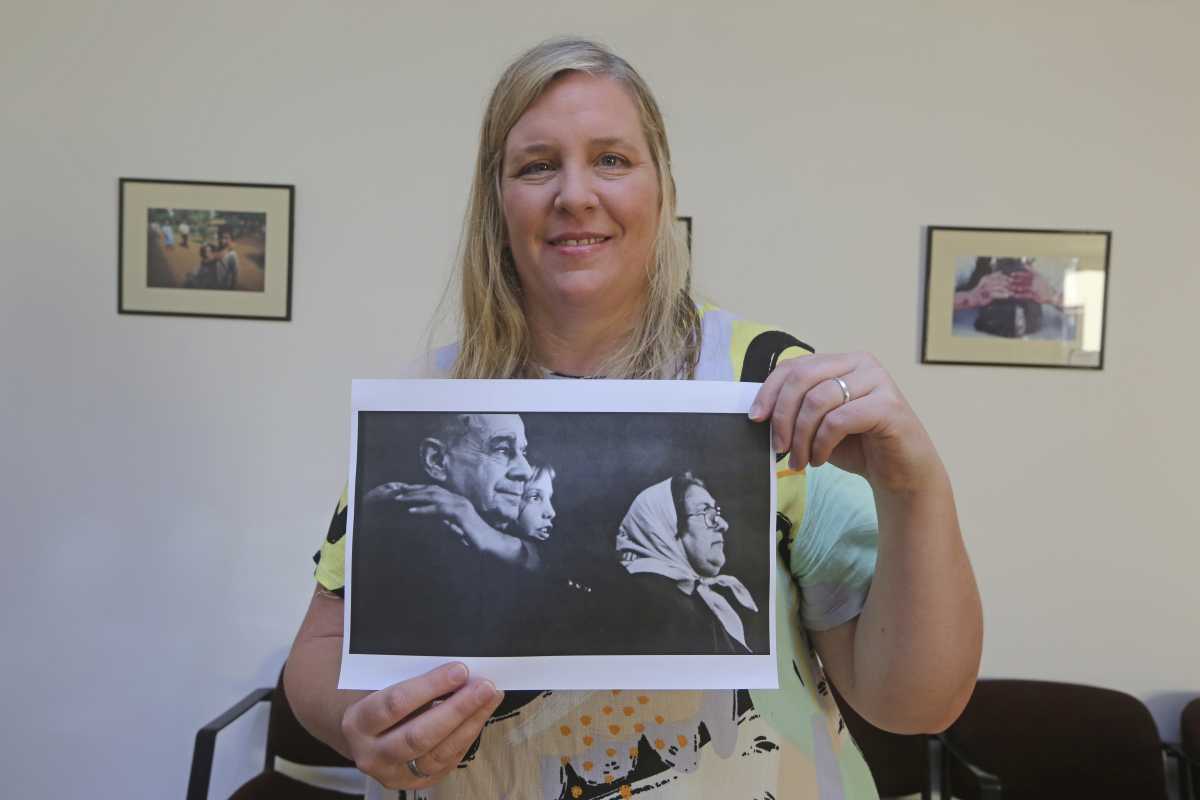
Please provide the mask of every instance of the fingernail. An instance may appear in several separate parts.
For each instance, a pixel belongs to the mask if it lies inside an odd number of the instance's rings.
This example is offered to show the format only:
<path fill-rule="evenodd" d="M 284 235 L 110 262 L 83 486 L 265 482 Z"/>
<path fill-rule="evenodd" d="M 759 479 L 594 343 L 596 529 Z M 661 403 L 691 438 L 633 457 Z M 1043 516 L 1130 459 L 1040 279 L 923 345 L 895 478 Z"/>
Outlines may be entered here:
<path fill-rule="evenodd" d="M 476 686 L 475 691 L 476 698 L 481 702 L 487 702 L 495 699 L 498 690 L 490 680 L 485 680 Z"/>
<path fill-rule="evenodd" d="M 748 413 L 749 418 L 752 420 L 757 420 L 761 412 L 760 408 L 757 404 L 753 404 Z"/>
<path fill-rule="evenodd" d="M 797 457 L 793 454 L 789 456 L 788 462 L 790 470 L 797 470 L 799 465 Z"/>
<path fill-rule="evenodd" d="M 468 671 L 464 664 L 457 663 L 451 666 L 449 674 L 450 679 L 453 683 L 458 684 L 464 683 L 468 677 Z"/>

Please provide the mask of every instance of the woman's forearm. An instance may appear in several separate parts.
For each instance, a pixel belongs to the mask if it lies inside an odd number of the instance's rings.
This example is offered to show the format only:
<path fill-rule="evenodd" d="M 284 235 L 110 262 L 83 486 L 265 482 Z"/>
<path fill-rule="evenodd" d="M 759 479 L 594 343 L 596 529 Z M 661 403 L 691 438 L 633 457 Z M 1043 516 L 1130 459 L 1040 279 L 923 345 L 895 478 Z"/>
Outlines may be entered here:
<path fill-rule="evenodd" d="M 940 731 L 948 727 L 965 706 L 977 678 L 982 646 L 982 614 L 979 594 L 959 528 L 950 482 L 939 460 L 927 486 L 907 493 L 875 492 L 880 528 L 877 568 L 866 604 L 855 629 L 853 648 L 853 693 L 874 723 L 889 730 L 908 733 Z"/>
<path fill-rule="evenodd" d="M 337 690 L 342 648 L 342 599 L 318 589 L 313 597 L 307 614 L 290 652 L 284 672 L 284 685 L 288 700 L 297 718 L 307 731 L 349 758 L 349 750 L 341 726 L 345 710 L 370 692 Z"/>

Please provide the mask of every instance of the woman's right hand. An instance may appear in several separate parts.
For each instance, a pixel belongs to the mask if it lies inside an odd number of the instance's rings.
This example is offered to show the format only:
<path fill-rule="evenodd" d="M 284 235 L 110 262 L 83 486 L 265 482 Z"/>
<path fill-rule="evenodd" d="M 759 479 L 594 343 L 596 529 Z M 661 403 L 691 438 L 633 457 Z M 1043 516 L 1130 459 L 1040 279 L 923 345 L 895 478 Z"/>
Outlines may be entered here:
<path fill-rule="evenodd" d="M 418 790 L 436 784 L 458 765 L 504 696 L 489 680 L 469 680 L 467 668 L 462 663 L 452 663 L 437 668 L 425 674 L 371 693 L 347 708 L 342 719 L 341 727 L 351 755 L 359 769 L 389 789 Z M 415 764 L 418 772 L 428 776 L 423 778 L 410 769 L 410 762 Z"/>

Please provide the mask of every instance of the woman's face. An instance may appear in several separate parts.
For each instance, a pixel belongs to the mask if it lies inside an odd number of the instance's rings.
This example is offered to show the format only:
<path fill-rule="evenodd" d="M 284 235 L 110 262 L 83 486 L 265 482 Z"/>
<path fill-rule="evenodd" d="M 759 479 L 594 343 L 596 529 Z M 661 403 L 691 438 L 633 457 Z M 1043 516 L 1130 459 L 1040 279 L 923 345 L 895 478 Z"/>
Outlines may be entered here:
<path fill-rule="evenodd" d="M 719 574 L 725 562 L 724 543 L 724 535 L 728 528 L 726 521 L 720 516 L 715 517 L 715 527 L 709 527 L 704 512 L 717 507 L 716 501 L 710 493 L 703 487 L 693 485 L 688 487 L 684 494 L 684 508 L 687 515 L 685 520 L 681 539 L 684 550 L 693 569 L 702 576 L 713 577 Z"/>
<path fill-rule="evenodd" d="M 551 503 L 553 492 L 552 481 L 548 472 L 544 470 L 535 479 L 527 484 L 522 500 L 522 506 L 518 519 L 519 536 L 536 541 L 546 541 L 550 536 L 553 519 L 557 515 Z"/>
<path fill-rule="evenodd" d="M 644 296 L 659 212 L 658 176 L 634 101 L 625 88 L 614 79 L 573 72 L 559 78 L 520 118 L 506 139 L 501 186 L 508 240 L 529 311 L 600 307 L 638 313 Z"/>

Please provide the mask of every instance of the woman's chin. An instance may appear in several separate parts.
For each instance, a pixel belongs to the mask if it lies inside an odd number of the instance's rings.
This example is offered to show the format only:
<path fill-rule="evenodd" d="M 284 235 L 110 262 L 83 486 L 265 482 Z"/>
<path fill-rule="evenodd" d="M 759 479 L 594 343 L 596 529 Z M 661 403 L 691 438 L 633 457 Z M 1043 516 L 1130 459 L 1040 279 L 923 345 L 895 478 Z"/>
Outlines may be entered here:
<path fill-rule="evenodd" d="M 629 286 L 627 281 L 618 280 L 608 269 L 577 269 L 558 271 L 548 287 L 551 301 L 560 306 L 594 309 L 598 308 L 640 305 L 644 295 L 645 286 Z"/>

